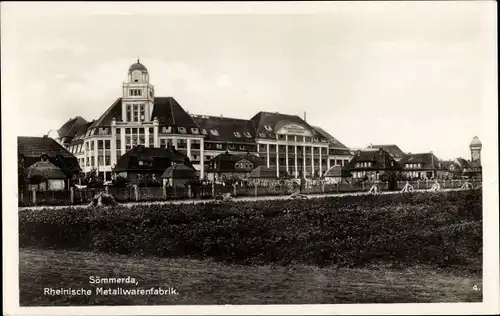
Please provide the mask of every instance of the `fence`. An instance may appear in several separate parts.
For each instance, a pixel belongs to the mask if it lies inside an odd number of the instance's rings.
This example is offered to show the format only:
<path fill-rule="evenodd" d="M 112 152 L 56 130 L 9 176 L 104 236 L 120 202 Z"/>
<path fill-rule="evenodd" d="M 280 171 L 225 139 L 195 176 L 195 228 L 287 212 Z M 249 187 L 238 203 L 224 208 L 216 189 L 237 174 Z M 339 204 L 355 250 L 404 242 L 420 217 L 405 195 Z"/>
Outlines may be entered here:
<path fill-rule="evenodd" d="M 295 185 L 282 185 L 274 183 L 269 185 L 260 183 L 256 185 L 235 185 L 209 184 L 196 187 L 179 188 L 167 187 L 140 187 L 134 186 L 120 187 L 88 188 L 80 190 L 72 188 L 68 191 L 37 191 L 33 190 L 26 193 L 19 192 L 19 206 L 28 206 L 86 204 L 90 203 L 95 195 L 100 192 L 105 191 L 114 197 L 116 201 L 121 202 L 159 201 L 183 199 L 210 199 L 220 195 L 229 194 L 236 197 L 247 197 L 287 195 L 299 191 L 299 187 Z M 318 183 L 305 186 L 301 191 L 305 194 L 323 194 L 358 192 L 369 191 L 373 183 L 340 183 L 334 184 Z M 463 186 L 465 180 L 439 180 L 442 189 L 457 189 Z M 430 189 L 436 181 L 408 181 L 411 186 L 416 190 Z M 407 181 L 401 181 L 394 183 L 393 191 L 399 191 L 403 189 Z M 390 186 L 388 182 L 382 182 L 377 184 L 380 191 L 390 191 Z M 476 187 L 481 183 L 478 181 L 467 181 Z"/>

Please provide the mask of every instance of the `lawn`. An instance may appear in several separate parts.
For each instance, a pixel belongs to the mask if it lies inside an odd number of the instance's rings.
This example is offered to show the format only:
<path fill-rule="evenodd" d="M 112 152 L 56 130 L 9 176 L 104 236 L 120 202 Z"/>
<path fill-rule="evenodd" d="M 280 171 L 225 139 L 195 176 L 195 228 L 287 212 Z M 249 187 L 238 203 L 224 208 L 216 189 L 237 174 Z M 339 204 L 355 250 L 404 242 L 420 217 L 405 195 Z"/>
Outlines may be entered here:
<path fill-rule="evenodd" d="M 444 270 L 434 267 L 418 265 L 398 269 L 380 265 L 373 265 L 360 268 L 319 267 L 310 265 L 275 266 L 270 264 L 257 266 L 222 263 L 209 260 L 199 260 L 176 258 L 138 257 L 102 253 L 22 248 L 20 252 L 20 306 L 109 305 L 231 304 L 334 304 L 357 303 L 409 303 L 454 302 L 482 302 L 482 293 L 473 289 L 474 285 L 482 288 L 481 274 L 451 269 Z M 96 285 L 89 284 L 89 276 L 110 277 L 135 277 L 139 285 L 120 285 L 125 288 L 174 287 L 179 295 L 149 296 L 43 296 L 43 287 L 62 288 L 78 288 L 95 289 Z"/>

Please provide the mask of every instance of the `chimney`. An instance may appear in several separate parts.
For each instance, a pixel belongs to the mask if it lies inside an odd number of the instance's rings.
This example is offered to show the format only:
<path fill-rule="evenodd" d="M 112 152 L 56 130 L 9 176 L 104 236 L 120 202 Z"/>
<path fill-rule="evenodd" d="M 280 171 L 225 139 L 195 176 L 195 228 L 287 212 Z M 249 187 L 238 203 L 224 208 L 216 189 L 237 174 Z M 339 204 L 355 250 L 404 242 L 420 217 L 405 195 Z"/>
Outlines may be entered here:
<path fill-rule="evenodd" d="M 304 110 L 304 121 L 307 122 L 306 119 L 306 112 Z"/>

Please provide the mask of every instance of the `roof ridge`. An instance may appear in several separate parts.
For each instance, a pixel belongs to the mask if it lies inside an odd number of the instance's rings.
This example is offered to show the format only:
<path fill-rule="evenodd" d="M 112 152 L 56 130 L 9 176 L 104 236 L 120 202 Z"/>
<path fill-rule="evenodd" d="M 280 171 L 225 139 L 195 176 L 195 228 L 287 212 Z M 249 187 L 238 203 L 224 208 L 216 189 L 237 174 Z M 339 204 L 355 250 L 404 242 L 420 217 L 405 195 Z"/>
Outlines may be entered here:
<path fill-rule="evenodd" d="M 170 96 L 168 99 L 168 103 L 170 107 L 171 117 L 172 115 L 172 121 L 173 125 L 177 124 L 175 123 L 175 119 L 173 110 L 172 105 L 172 99 Z"/>

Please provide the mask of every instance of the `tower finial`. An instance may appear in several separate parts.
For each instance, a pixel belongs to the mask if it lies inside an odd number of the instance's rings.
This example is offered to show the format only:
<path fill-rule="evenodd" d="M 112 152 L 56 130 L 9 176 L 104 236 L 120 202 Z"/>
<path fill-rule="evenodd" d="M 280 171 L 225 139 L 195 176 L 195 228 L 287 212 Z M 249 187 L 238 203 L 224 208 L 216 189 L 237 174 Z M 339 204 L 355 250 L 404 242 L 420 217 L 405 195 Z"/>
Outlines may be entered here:
<path fill-rule="evenodd" d="M 140 63 L 139 58 L 138 56 L 137 61 L 137 63 Z"/>

